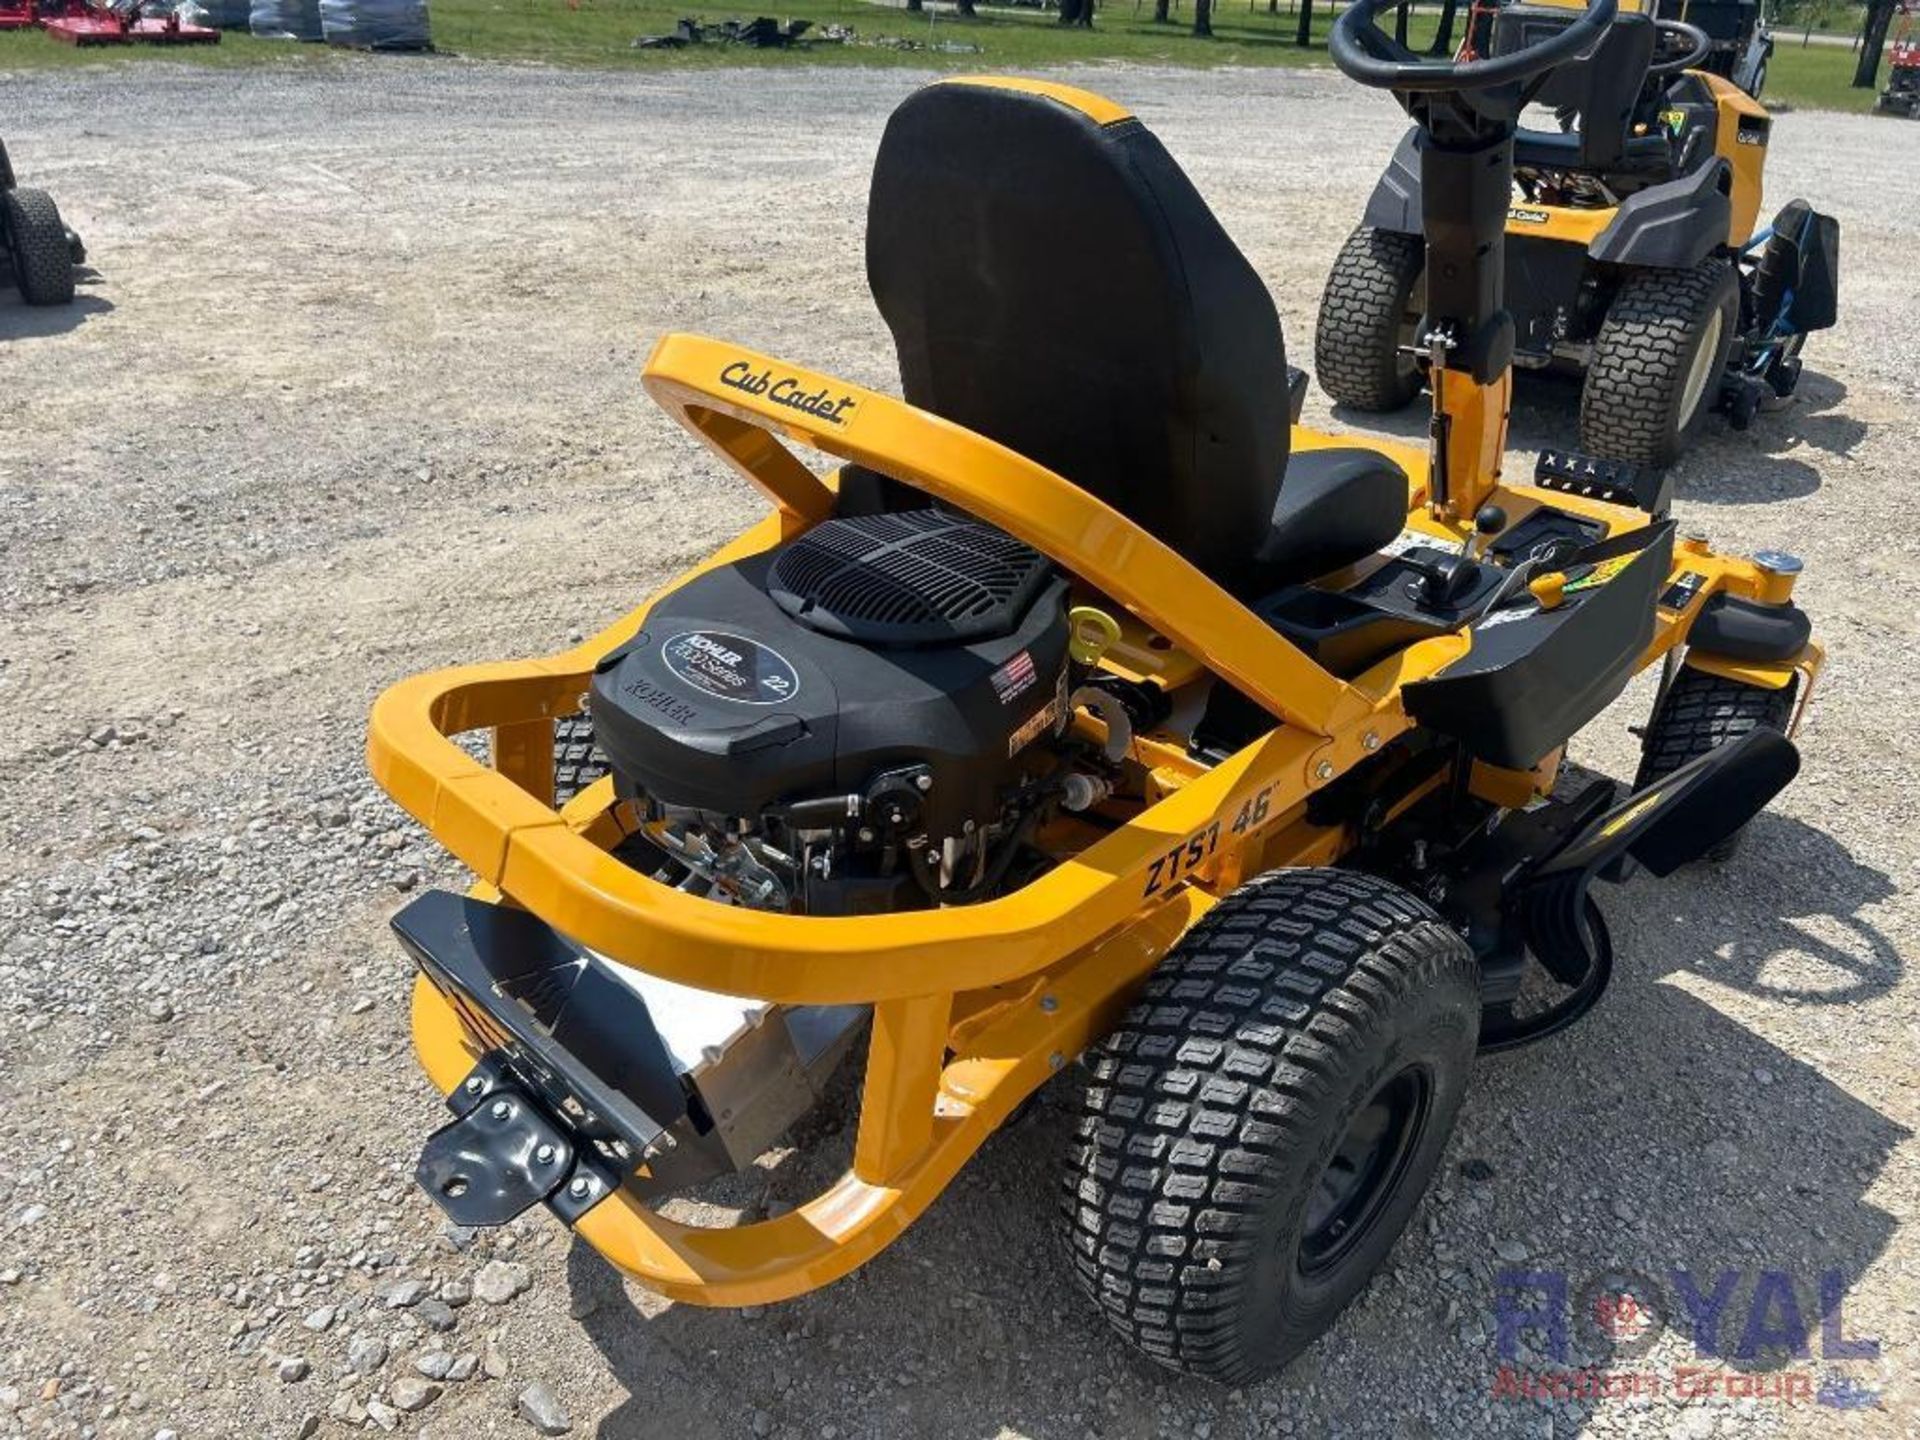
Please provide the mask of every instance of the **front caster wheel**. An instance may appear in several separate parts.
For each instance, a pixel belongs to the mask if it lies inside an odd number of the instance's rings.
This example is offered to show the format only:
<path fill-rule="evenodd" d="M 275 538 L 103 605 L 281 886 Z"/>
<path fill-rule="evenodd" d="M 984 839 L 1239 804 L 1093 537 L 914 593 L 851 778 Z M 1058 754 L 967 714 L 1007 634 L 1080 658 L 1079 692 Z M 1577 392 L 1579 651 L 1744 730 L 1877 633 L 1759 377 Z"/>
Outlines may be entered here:
<path fill-rule="evenodd" d="M 1115 1328 L 1160 1364 L 1230 1384 L 1274 1372 L 1318 1337 L 1357 1294 L 1394 1244 L 1439 1162 L 1472 1068 L 1481 1009 L 1476 963 L 1463 941 L 1424 903 L 1385 880 L 1336 870 L 1290 870 L 1262 876 L 1225 898 L 1166 956 L 1119 1027 L 1089 1053 L 1093 1074 L 1065 1177 L 1072 1257 L 1080 1282 Z"/>
<path fill-rule="evenodd" d="M 1790 723 L 1798 684 L 1797 679 L 1780 689 L 1770 689 L 1683 666 L 1661 698 L 1643 738 L 1642 757 L 1634 783 L 1634 792 L 1643 791 L 1680 767 L 1759 727 L 1786 733 Z M 1747 829 L 1743 827 L 1706 851 L 1704 860 L 1724 863 L 1735 854 Z"/>

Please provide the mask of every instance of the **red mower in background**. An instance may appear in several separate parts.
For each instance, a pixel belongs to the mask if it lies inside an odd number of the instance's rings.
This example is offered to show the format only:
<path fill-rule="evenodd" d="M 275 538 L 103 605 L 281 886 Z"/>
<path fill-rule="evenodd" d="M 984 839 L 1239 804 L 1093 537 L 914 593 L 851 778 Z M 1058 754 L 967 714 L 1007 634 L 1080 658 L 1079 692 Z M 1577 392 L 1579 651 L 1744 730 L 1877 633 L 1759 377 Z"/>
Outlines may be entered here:
<path fill-rule="evenodd" d="M 162 44 L 215 44 L 221 39 L 219 30 L 184 22 L 171 10 L 144 15 L 141 0 L 112 0 L 102 5 L 84 0 L 0 0 L 0 30 L 40 27 L 52 38 L 81 47 L 139 42 Z"/>
<path fill-rule="evenodd" d="M 10 279 L 26 304 L 39 306 L 69 303 L 74 295 L 74 268 L 85 260 L 85 249 L 79 237 L 65 225 L 50 195 L 41 190 L 18 186 L 4 143 L 0 143 L 0 286 Z"/>
<path fill-rule="evenodd" d="M 1891 41 L 1887 85 L 1876 100 L 1876 108 L 1879 112 L 1901 114 L 1911 118 L 1920 115 L 1920 33 L 1916 33 L 1915 19 L 1920 13 L 1920 0 L 1902 0 L 1898 7 L 1898 24 Z"/>

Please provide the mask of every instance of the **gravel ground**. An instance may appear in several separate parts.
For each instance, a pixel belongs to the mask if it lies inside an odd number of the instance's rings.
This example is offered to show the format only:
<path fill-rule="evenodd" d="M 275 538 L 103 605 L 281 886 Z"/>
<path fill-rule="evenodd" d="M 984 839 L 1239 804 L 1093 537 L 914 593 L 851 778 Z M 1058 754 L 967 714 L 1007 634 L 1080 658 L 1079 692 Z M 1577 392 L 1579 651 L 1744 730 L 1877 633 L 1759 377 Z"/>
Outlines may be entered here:
<path fill-rule="evenodd" d="M 1774 199 L 1807 192 L 1843 217 L 1847 266 L 1842 329 L 1815 341 L 1801 400 L 1744 437 L 1717 431 L 1678 472 L 1679 513 L 1732 548 L 1785 543 L 1808 558 L 1802 592 L 1833 655 L 1805 740 L 1806 771 L 1732 867 L 1605 895 L 1623 963 L 1615 995 L 1572 1035 L 1481 1067 L 1445 1173 L 1382 1276 L 1328 1337 L 1275 1383 L 1228 1394 L 1156 1373 L 1118 1348 L 1070 1285 L 1052 1198 L 1072 1097 L 1057 1083 L 1029 1122 L 993 1140 L 926 1219 L 856 1278 L 764 1313 L 673 1308 L 625 1286 L 543 1217 L 482 1235 L 451 1232 L 410 1182 L 417 1145 L 439 1115 L 408 1054 L 407 969 L 383 922 L 406 891 L 458 877 L 362 773 L 363 716 L 384 684 L 430 665 L 549 650 L 620 611 L 754 515 L 757 503 L 643 401 L 635 374 L 651 338 L 672 327 L 713 332 L 883 387 L 895 379 L 860 262 L 864 182 L 884 114 L 917 78 L 891 70 L 602 76 L 439 63 L 354 65 L 326 75 L 110 70 L 8 80 L 5 131 L 23 176 L 53 189 L 98 266 L 70 311 L 0 306 L 0 605 L 0 1434 L 287 1438 L 364 1427 L 447 1437 L 535 1434 L 535 1417 L 597 1435 L 1001 1436 L 1916 1433 L 1920 1202 L 1916 865 L 1916 542 L 1906 522 L 1917 410 L 1910 131 L 1864 118 L 1795 114 L 1776 127 Z M 1133 103 L 1189 169 L 1277 293 L 1296 356 L 1306 357 L 1320 280 L 1401 126 L 1389 103 L 1319 74 L 1105 71 L 1086 81 Z M 1730 1372 L 1743 1397 L 1673 1393 L 1694 1346 L 1681 1318 L 1615 1368 L 1654 1374 L 1659 1395 L 1516 1400 L 1497 1394 L 1495 1270 L 1667 1275 L 1731 1283 L 1719 1343 L 1817 1311 L 1828 1271 L 1846 1339 L 1877 1338 L 1877 1360 L 1816 1334 L 1808 1358 L 1769 1348 Z M 1523 390 L 1515 449 L 1572 441 L 1572 392 L 1552 384 Z M 800 1198 L 829 1161 L 804 1150 L 729 1192 L 747 1212 Z M 1599 725 L 1580 758 L 1615 776 L 1631 774 L 1630 706 Z M 1839 1379 L 1880 1394 L 1862 1409 L 1812 1404 L 1799 1389 Z M 847 1127 L 831 1110 L 812 1129 L 829 1152 Z M 1577 1335 L 1568 1365 L 1607 1357 Z M 1553 1368 L 1541 1334 L 1521 1359 Z"/>

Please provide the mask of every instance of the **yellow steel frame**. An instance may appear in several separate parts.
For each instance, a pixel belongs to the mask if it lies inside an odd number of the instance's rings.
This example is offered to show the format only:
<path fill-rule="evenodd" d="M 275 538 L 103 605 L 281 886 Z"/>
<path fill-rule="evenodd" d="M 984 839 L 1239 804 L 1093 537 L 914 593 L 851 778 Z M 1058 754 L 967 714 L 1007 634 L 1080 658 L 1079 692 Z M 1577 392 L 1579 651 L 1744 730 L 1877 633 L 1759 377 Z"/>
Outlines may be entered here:
<path fill-rule="evenodd" d="M 367 755 L 377 782 L 479 876 L 477 895 L 522 907 L 614 961 L 701 988 L 788 1002 L 871 1002 L 875 1009 L 853 1166 L 819 1198 L 780 1218 L 720 1231 L 679 1226 L 622 1192 L 588 1211 L 576 1228 L 612 1262 L 656 1291 L 699 1304 L 750 1304 L 792 1296 L 842 1275 L 876 1253 L 922 1211 L 1019 1100 L 1104 1030 L 1158 959 L 1240 877 L 1275 865 L 1332 863 L 1345 850 L 1346 834 L 1308 821 L 1307 798 L 1410 727 L 1400 687 L 1453 663 L 1471 644 L 1465 632 L 1422 641 L 1348 682 L 1320 668 L 1162 542 L 1061 477 L 986 438 L 885 395 L 708 338 L 670 334 L 657 345 L 642 378 L 653 398 L 772 500 L 775 510 L 693 573 L 772 547 L 832 513 L 836 486 L 799 462 L 789 443 L 871 467 L 983 518 L 1049 554 L 1152 630 L 1282 718 L 1272 730 L 1213 768 L 1155 762 L 1155 803 L 1011 895 L 976 905 L 876 917 L 778 917 L 695 898 L 633 871 L 605 852 L 619 832 L 610 782 L 602 781 L 556 812 L 551 787 L 552 720 L 579 709 L 595 662 L 645 624 L 645 604 L 585 643 L 552 658 L 459 667 L 402 681 L 380 696 L 371 718 Z M 424 977 L 413 991 L 414 1040 L 425 1070 L 444 1093 L 460 1081 L 486 1047 Z M 1644 664 L 1676 645 L 1706 596 L 1722 589 L 1755 596 L 1765 578 L 1748 563 L 1692 548 L 1675 561 L 1705 578 L 1690 608 L 1663 617 Z M 1459 542 L 1469 526 L 1426 509 L 1425 459 L 1415 448 L 1382 445 L 1410 473 L 1409 525 Z M 1504 392 L 1490 417 L 1475 412 L 1472 476 L 1488 477 L 1505 432 Z M 1647 523 L 1639 513 L 1554 494 L 1551 502 L 1625 528 Z M 484 727 L 494 732 L 493 765 L 482 764 L 448 737 Z M 1526 486 L 1491 491 L 1517 520 L 1543 497 Z M 1298 449 L 1333 442 L 1300 429 Z"/>

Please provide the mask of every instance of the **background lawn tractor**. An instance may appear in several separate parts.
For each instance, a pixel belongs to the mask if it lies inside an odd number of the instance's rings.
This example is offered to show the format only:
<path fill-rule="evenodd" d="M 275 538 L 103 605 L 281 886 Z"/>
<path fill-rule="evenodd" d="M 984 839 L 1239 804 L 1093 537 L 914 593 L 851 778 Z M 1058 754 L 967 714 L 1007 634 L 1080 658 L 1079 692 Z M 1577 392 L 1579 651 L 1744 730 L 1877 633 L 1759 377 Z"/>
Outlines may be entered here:
<path fill-rule="evenodd" d="M 1657 0 L 1656 18 L 1682 22 L 1699 29 L 1710 42 L 1706 53 L 1696 63 L 1696 69 L 1723 77 L 1757 100 L 1762 93 L 1775 45 L 1772 30 L 1766 25 L 1760 0 Z"/>
<path fill-rule="evenodd" d="M 32 306 L 69 303 L 74 295 L 74 267 L 85 260 L 85 248 L 77 235 L 66 227 L 52 198 L 45 191 L 18 186 L 5 144 L 0 142 L 0 252 L 0 274 L 10 279 L 24 301 Z"/>
<path fill-rule="evenodd" d="M 959 79 L 922 88 L 890 117 L 872 178 L 867 275 L 898 352 L 905 401 L 718 340 L 669 334 L 645 363 L 647 393 L 771 501 L 774 513 L 592 640 L 555 658 L 468 666 L 400 682 L 375 704 L 368 753 L 376 779 L 479 876 L 468 894 L 425 893 L 393 919 L 417 965 L 412 1026 L 419 1059 L 453 1113 L 420 1154 L 419 1182 L 458 1224 L 497 1224 L 540 1204 L 626 1273 L 680 1301 L 747 1306 L 797 1296 L 869 1261 L 927 1208 L 981 1143 L 1078 1055 L 1090 1068 L 1062 1185 L 1072 1269 L 1111 1325 L 1161 1364 L 1231 1382 L 1272 1371 L 1327 1327 L 1388 1253 L 1439 1161 L 1477 1053 L 1541 1040 L 1583 1015 L 1607 987 L 1612 953 L 1593 882 L 1673 869 L 1731 841 L 1799 765 L 1786 734 L 1819 664 L 1786 555 L 1738 559 L 1677 538 L 1657 499 L 1544 468 L 1532 485 L 1502 479 L 1511 333 L 1498 266 L 1515 122 L 1527 84 L 1607 32 L 1614 0 L 1504 56 L 1466 64 L 1417 60 L 1376 28 L 1388 0 L 1362 0 L 1336 22 L 1331 53 L 1346 73 L 1393 90 L 1424 133 L 1435 420 L 1430 448 L 1347 444 L 1290 424 L 1283 336 L 1269 292 L 1168 153 L 1137 119 L 1101 96 L 1029 79 Z M 688 1227 L 653 1208 L 689 1183 L 751 1163 L 810 1106 L 840 1057 L 865 1051 L 858 1125 L 845 1174 L 791 1213 L 726 1229 Z M 1637 790 L 1562 782 L 1567 742 L 1650 664 L 1663 670 Z M 490 729 L 490 763 L 450 737 Z"/>
<path fill-rule="evenodd" d="M 1623 10 L 1588 55 L 1541 78 L 1523 98 L 1556 114 L 1557 127 L 1519 129 L 1504 241 L 1505 294 L 1514 319 L 1513 364 L 1585 373 L 1579 416 L 1579 449 L 1602 459 L 1651 466 L 1670 465 L 1709 412 L 1719 407 L 1742 429 L 1764 402 L 1793 393 L 1805 334 L 1834 324 L 1837 293 L 1838 223 L 1795 200 L 1766 229 L 1756 229 L 1771 119 L 1758 102 L 1725 77 L 1696 66 L 1714 53 L 1710 37 L 1688 23 Z M 1397 409 L 1417 395 L 1433 364 L 1426 347 L 1424 213 L 1417 128 L 1402 142 L 1335 263 L 1321 301 L 1315 351 L 1319 379 L 1333 400 L 1364 412 Z M 1503 56 L 1575 25 L 1577 13 L 1555 3 L 1511 4 L 1475 17 L 1467 43 Z"/>

